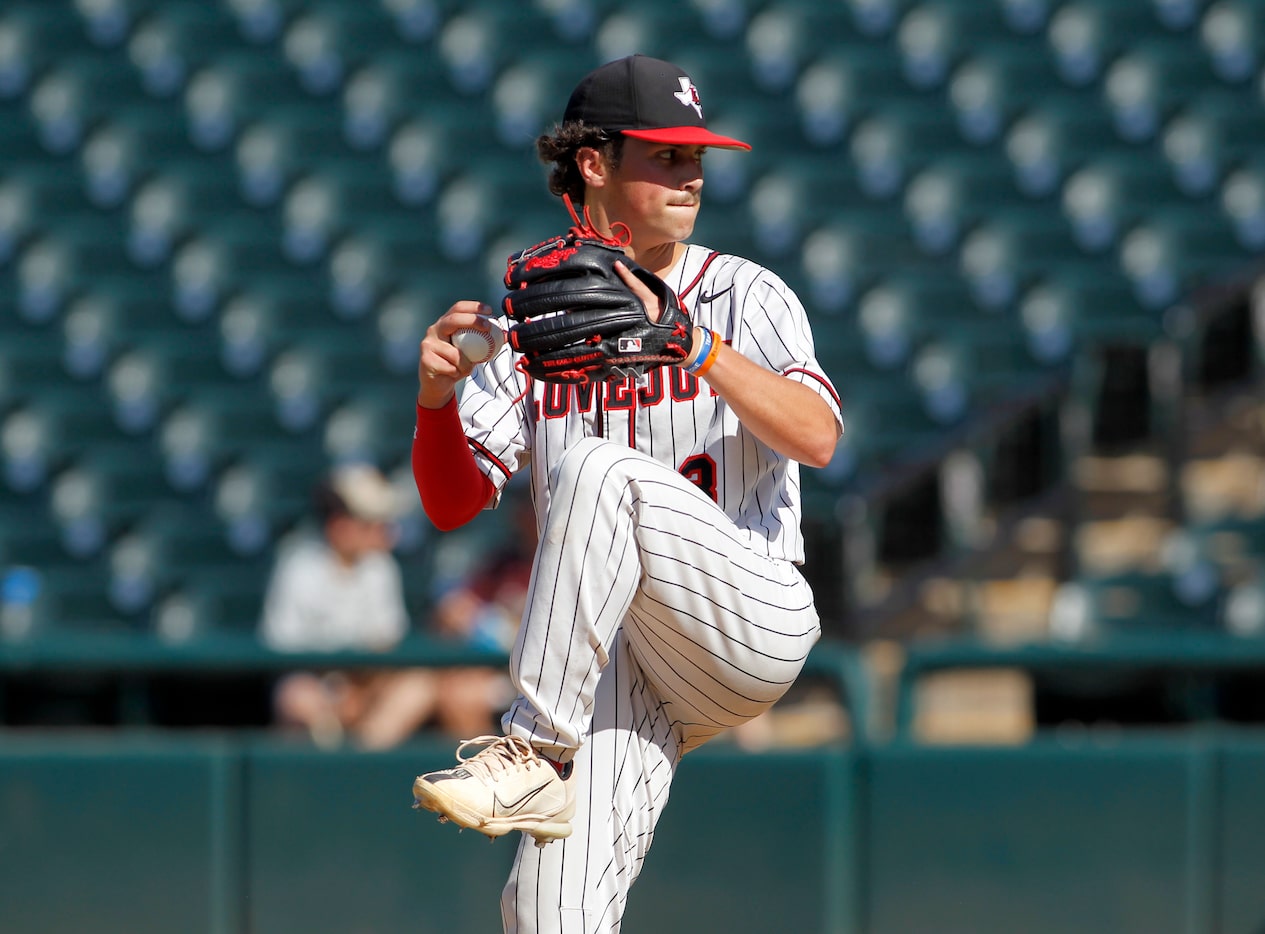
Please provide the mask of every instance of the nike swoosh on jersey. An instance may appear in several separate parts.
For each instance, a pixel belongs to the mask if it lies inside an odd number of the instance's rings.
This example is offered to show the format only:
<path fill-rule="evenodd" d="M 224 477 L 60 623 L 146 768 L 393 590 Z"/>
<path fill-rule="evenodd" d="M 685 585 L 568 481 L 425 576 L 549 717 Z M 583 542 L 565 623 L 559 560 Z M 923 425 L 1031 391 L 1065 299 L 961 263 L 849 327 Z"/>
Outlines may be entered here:
<path fill-rule="evenodd" d="M 722 291 L 709 294 L 704 292 L 700 292 L 698 300 L 699 304 L 710 303 L 732 291 L 733 285 L 732 283 Z"/>

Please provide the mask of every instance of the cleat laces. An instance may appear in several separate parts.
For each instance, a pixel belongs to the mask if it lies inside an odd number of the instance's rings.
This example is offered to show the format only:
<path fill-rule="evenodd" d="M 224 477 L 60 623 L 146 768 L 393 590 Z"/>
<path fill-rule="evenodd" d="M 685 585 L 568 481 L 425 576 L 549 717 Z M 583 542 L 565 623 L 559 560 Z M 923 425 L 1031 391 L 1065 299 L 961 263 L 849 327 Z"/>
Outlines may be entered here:
<path fill-rule="evenodd" d="M 545 764 L 529 743 L 517 736 L 496 736 L 486 735 L 463 741 L 456 751 L 457 761 L 472 775 L 494 783 L 499 773 L 507 773 L 529 767 L 534 764 Z M 483 750 L 468 756 L 462 755 L 468 748 L 484 746 Z"/>

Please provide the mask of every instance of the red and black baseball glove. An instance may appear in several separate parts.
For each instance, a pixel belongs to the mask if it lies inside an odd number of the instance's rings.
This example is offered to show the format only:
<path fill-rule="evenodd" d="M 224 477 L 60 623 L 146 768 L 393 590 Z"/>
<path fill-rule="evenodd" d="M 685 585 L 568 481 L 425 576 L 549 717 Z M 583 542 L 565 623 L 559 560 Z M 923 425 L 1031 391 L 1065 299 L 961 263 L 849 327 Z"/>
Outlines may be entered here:
<path fill-rule="evenodd" d="M 569 199 L 564 198 L 575 224 L 566 235 L 554 237 L 510 257 L 504 281 L 508 292 L 502 301 L 502 309 L 515 323 L 509 330 L 510 345 L 523 356 L 519 368 L 534 378 L 548 382 L 581 383 L 642 374 L 655 367 L 682 363 L 691 352 L 693 327 L 672 290 L 664 281 L 630 259 L 623 251 L 623 241 L 604 237 L 593 229 L 586 210 L 582 224 Z M 651 321 L 642 302 L 621 279 L 613 266 L 619 260 L 656 295 L 662 310 L 657 322 Z"/>

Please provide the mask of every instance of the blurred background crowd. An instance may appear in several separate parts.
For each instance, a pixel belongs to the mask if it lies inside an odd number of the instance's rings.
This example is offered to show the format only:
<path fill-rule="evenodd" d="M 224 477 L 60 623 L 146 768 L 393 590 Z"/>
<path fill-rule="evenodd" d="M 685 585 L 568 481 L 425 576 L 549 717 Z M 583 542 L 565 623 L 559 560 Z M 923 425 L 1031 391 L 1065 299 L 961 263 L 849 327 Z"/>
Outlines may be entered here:
<path fill-rule="evenodd" d="M 631 6 L 605 0 L 9 0 L 0 7 L 0 657 L 14 662 L 0 684 L 5 724 L 296 725 L 322 744 L 390 745 L 420 728 L 471 734 L 492 725 L 507 685 L 488 668 L 209 673 L 225 635 L 284 649 L 386 649 L 415 634 L 496 653 L 512 643 L 534 534 L 522 495 L 457 533 L 438 535 L 420 512 L 409 467 L 417 346 L 429 322 L 457 297 L 497 301 L 506 256 L 566 223 L 534 157 L 533 138 L 555 122 L 574 80 L 603 61 L 636 51 L 680 62 L 700 86 L 713 128 L 754 142 L 753 153 L 710 152 L 697 242 L 757 258 L 788 280 L 809 309 L 821 359 L 842 393 L 848 429 L 830 467 L 804 471 L 809 565 L 828 640 L 857 649 L 874 689 L 875 723 L 892 723 L 894 678 L 922 647 L 951 645 L 981 663 L 926 679 L 913 728 L 928 737 L 1019 741 L 1042 723 L 1261 720 L 1265 705 L 1242 672 L 1195 684 L 1151 678 L 1127 656 L 1228 659 L 1265 637 L 1265 286 L 1265 4 L 1244 0 L 648 0 Z M 835 739 L 849 729 L 839 703 L 810 679 L 770 718 L 736 739 L 753 746 Z M 58 666 L 108 634 L 112 651 L 208 652 L 207 677 L 153 676 L 140 703 L 108 666 Z M 1016 648 L 1108 647 L 1125 653 L 1110 677 L 1032 670 Z M 47 667 L 23 671 L 24 652 L 40 655 Z"/>

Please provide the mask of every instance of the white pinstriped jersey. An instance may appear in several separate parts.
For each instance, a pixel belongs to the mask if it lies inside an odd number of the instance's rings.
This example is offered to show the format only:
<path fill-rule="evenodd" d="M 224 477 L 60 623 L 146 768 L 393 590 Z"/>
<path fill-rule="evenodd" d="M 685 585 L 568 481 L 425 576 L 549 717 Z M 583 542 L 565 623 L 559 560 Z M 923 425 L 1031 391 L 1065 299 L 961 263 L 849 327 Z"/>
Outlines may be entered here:
<path fill-rule="evenodd" d="M 563 451 L 583 437 L 596 436 L 623 442 L 682 473 L 711 496 L 738 527 L 750 536 L 752 547 L 772 557 L 802 563 L 805 549 L 801 532 L 799 465 L 767 447 L 740 423 L 735 413 L 703 382 L 678 367 L 662 367 L 641 378 L 582 386 L 531 382 L 512 366 L 516 357 L 507 343 L 491 361 L 476 368 L 461 393 L 461 414 L 476 461 L 498 489 L 526 462 L 532 463 L 533 493 L 539 517 L 548 514 L 548 472 Z M 802 304 L 778 276 L 749 260 L 690 244 L 679 262 L 664 277 L 695 324 L 712 329 L 734 349 L 761 365 L 812 388 L 828 402 L 842 426 L 838 394 L 816 359 L 810 327 Z"/>

